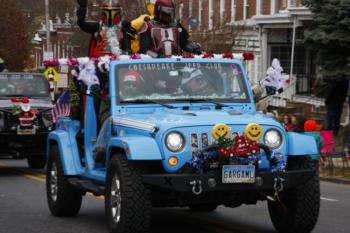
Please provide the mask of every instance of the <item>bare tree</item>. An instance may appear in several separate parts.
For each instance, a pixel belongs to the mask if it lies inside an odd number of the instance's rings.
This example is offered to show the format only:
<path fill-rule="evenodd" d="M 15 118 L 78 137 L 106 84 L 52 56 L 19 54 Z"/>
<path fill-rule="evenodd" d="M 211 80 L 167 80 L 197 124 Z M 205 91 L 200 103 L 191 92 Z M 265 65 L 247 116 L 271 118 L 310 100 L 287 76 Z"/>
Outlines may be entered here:
<path fill-rule="evenodd" d="M 30 45 L 29 38 L 23 14 L 22 13 L 17 6 L 14 0 L 0 0 L 0 39 L 1 43 L 0 50 L 0 56 L 4 59 L 6 67 L 11 71 L 22 71 L 26 68 L 29 56 L 30 50 Z"/>

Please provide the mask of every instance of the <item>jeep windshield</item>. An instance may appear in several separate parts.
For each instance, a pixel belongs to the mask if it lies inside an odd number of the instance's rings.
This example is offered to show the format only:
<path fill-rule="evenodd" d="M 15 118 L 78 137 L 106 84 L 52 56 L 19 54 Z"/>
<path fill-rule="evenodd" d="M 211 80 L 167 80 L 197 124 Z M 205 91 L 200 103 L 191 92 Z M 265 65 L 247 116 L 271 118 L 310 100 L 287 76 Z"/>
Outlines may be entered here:
<path fill-rule="evenodd" d="M 48 88 L 48 83 L 44 76 L 41 74 L 14 73 L 6 73 L 4 74 L 0 74 L 0 98 L 7 97 L 28 97 L 32 98 L 39 97 L 49 97 Z"/>
<path fill-rule="evenodd" d="M 242 71 L 239 65 L 235 64 L 208 62 L 201 63 L 199 62 L 187 63 L 172 62 L 168 63 L 150 63 L 119 65 L 115 68 L 118 79 L 116 83 L 116 87 L 118 99 L 118 103 L 131 104 L 141 104 L 140 99 L 144 104 L 148 99 L 148 103 L 155 102 L 177 103 L 182 102 L 190 102 L 201 103 L 206 102 L 218 104 L 220 102 L 246 103 L 250 101 Z"/>

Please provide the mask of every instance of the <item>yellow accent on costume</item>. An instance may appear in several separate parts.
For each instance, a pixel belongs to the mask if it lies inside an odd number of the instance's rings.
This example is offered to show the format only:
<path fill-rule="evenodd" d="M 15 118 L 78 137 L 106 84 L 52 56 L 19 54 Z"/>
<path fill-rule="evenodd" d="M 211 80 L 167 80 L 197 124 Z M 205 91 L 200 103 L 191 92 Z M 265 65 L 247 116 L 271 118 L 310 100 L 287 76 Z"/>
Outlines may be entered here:
<path fill-rule="evenodd" d="M 131 21 L 131 26 L 137 31 L 137 35 L 135 35 L 135 40 L 131 40 L 131 51 L 134 53 L 139 53 L 140 51 L 140 46 L 139 35 L 147 30 L 147 26 L 146 22 L 153 19 L 154 17 L 154 4 L 152 1 L 146 5 L 147 11 L 148 14 L 145 14 L 141 15 L 137 18 Z"/>
<path fill-rule="evenodd" d="M 251 123 L 247 125 L 244 131 L 244 135 L 250 140 L 253 141 L 258 142 L 259 140 L 262 136 L 262 129 L 260 125 L 255 123 Z"/>

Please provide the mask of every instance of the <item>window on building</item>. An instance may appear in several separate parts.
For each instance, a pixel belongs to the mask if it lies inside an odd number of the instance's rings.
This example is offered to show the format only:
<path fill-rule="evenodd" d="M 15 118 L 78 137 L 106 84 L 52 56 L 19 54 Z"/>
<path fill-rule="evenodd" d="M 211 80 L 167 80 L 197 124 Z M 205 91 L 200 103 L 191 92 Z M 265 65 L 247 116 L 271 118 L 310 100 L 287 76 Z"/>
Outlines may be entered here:
<path fill-rule="evenodd" d="M 220 24 L 222 25 L 224 24 L 225 12 L 225 0 L 220 0 Z"/>
<path fill-rule="evenodd" d="M 243 16 L 243 20 L 247 19 L 248 17 L 249 19 L 249 5 L 248 0 L 244 0 L 243 9 L 244 7 Z"/>
<path fill-rule="evenodd" d="M 231 23 L 235 21 L 236 15 L 236 0 L 231 0 Z"/>
<path fill-rule="evenodd" d="M 262 0 L 256 0 L 256 14 L 257 16 L 261 15 L 262 11 Z"/>
<path fill-rule="evenodd" d="M 278 10 L 277 11 L 278 5 L 278 1 L 276 0 L 271 0 L 270 12 L 271 16 L 272 14 L 276 14 Z"/>
<path fill-rule="evenodd" d="M 179 17 L 181 23 L 183 19 L 183 11 L 184 5 L 182 2 L 179 7 Z"/>
<path fill-rule="evenodd" d="M 193 15 L 193 0 L 189 0 L 189 7 L 188 11 L 189 9 L 188 16 L 188 17 L 190 21 Z M 192 27 L 191 29 L 191 25 L 189 25 L 189 31 L 191 31 Z"/>
<path fill-rule="evenodd" d="M 208 29 L 211 30 L 213 29 L 213 24 L 214 8 L 214 0 L 209 0 L 209 5 L 208 12 L 209 10 L 208 19 Z"/>
<path fill-rule="evenodd" d="M 200 29 L 202 25 L 203 5 L 203 0 L 199 0 L 198 3 L 198 29 Z"/>
<path fill-rule="evenodd" d="M 295 7 L 296 5 L 296 0 L 288 0 L 288 7 Z"/>

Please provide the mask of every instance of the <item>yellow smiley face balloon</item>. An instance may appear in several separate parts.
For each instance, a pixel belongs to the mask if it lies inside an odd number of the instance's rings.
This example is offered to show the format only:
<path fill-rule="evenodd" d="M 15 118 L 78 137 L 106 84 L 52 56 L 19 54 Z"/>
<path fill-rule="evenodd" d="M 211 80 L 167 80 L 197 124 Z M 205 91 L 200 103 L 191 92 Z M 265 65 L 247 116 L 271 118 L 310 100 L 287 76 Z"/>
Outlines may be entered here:
<path fill-rule="evenodd" d="M 216 140 L 220 138 L 220 137 L 229 138 L 230 138 L 230 128 L 225 124 L 220 123 L 218 124 L 217 124 L 213 127 L 212 132 L 212 137 Z"/>
<path fill-rule="evenodd" d="M 262 130 L 261 126 L 255 123 L 251 123 L 247 125 L 244 131 L 244 134 L 249 140 L 257 142 L 261 138 L 262 134 Z"/>

